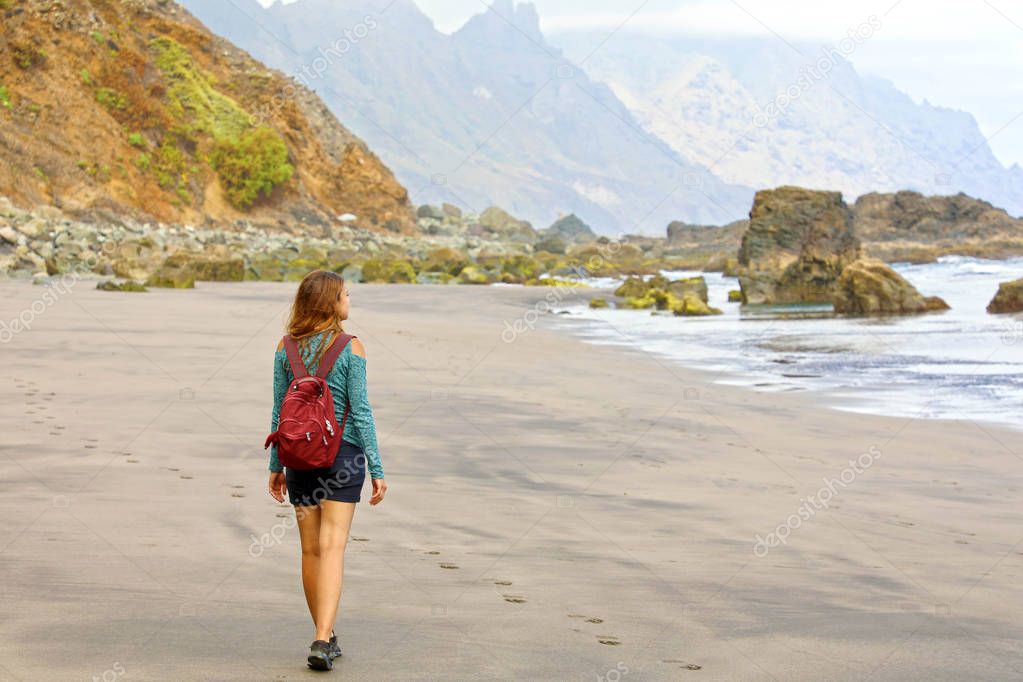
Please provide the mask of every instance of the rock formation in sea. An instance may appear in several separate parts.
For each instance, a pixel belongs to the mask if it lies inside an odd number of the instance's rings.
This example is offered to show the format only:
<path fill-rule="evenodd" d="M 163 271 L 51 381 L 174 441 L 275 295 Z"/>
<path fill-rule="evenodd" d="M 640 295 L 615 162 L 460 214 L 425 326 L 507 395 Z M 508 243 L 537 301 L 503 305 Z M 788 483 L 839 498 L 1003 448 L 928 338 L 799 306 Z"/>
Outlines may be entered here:
<path fill-rule="evenodd" d="M 987 312 L 994 314 L 1023 312 L 1023 279 L 1016 279 L 1018 280 L 1000 283 L 998 291 L 987 307 Z"/>
<path fill-rule="evenodd" d="M 834 311 L 839 314 L 854 315 L 909 314 L 946 310 L 950 307 L 940 297 L 925 297 L 910 283 L 882 261 L 871 258 L 863 258 L 846 266 L 838 279 L 833 296 Z"/>
<path fill-rule="evenodd" d="M 871 193 L 859 197 L 852 208 L 857 236 L 863 241 L 866 253 L 886 261 L 931 262 L 940 256 L 954 254 L 988 258 L 1002 258 L 1023 255 L 1023 219 L 1013 218 L 1006 211 L 987 202 L 961 193 L 953 196 L 925 196 L 911 190 L 888 194 Z"/>
<path fill-rule="evenodd" d="M 787 186 L 757 192 L 750 215 L 750 222 L 743 236 L 738 255 L 740 285 L 744 303 L 751 304 L 830 302 L 838 279 L 844 267 L 861 257 L 861 245 L 854 232 L 852 213 L 839 192 L 827 192 Z"/>

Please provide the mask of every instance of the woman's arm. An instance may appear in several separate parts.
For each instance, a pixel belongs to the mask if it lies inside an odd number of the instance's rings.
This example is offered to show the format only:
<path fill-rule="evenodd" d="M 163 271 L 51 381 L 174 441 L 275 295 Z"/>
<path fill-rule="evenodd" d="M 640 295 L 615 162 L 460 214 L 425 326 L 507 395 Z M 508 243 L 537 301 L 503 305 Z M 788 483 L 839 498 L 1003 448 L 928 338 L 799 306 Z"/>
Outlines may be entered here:
<path fill-rule="evenodd" d="M 359 339 L 352 339 L 346 386 L 347 398 L 350 408 L 349 417 L 357 433 L 362 448 L 367 457 L 369 471 L 372 479 L 384 479 L 384 473 L 378 449 L 375 427 L 375 422 L 368 398 L 365 350 Z"/>
<path fill-rule="evenodd" d="M 274 367 L 273 390 L 274 401 L 272 410 L 270 432 L 277 431 L 279 420 L 282 403 L 288 388 L 288 382 L 285 369 L 279 351 L 274 355 Z M 269 464 L 269 470 L 273 472 L 283 472 L 283 467 L 278 458 L 277 445 L 271 445 Z M 281 346 L 277 346 L 280 352 Z"/>

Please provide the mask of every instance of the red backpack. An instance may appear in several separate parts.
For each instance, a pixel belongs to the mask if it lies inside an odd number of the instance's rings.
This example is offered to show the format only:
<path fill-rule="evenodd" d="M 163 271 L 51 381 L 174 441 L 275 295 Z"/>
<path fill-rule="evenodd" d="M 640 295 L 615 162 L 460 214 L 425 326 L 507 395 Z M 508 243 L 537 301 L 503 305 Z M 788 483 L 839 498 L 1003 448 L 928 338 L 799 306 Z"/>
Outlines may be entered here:
<path fill-rule="evenodd" d="M 282 402 L 277 430 L 267 437 L 264 448 L 273 444 L 277 446 L 278 457 L 282 465 L 288 468 L 303 470 L 329 467 L 333 464 L 340 446 L 349 408 L 347 403 L 341 424 L 337 423 L 333 397 L 325 379 L 341 353 L 354 336 L 341 333 L 321 358 L 315 375 L 309 375 L 302 360 L 296 340 L 286 335 L 283 342 L 294 377 Z"/>

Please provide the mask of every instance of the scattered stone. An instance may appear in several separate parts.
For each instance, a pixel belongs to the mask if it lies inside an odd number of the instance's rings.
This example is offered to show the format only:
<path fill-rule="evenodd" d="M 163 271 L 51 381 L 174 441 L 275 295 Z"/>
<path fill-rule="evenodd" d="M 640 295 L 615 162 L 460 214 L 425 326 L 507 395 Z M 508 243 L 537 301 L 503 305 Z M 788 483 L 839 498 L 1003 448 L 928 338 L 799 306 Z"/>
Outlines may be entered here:
<path fill-rule="evenodd" d="M 601 298 L 592 298 L 589 303 L 589 307 L 595 309 L 606 308 L 610 307 L 608 303 L 605 299 Z"/>
<path fill-rule="evenodd" d="M 104 291 L 135 292 L 147 292 L 148 290 L 145 285 L 137 281 L 129 280 L 119 283 L 113 280 L 109 280 L 98 283 L 96 289 Z"/>

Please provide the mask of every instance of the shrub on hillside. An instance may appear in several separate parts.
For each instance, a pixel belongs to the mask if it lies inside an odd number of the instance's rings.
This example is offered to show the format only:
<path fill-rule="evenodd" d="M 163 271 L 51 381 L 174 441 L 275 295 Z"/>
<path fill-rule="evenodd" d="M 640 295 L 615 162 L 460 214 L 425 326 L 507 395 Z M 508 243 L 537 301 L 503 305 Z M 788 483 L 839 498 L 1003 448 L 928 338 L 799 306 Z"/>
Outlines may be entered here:
<path fill-rule="evenodd" d="M 211 164 L 217 172 L 229 201 L 238 208 L 247 209 L 262 195 L 268 197 L 275 187 L 288 181 L 293 176 L 294 168 L 288 161 L 288 149 L 279 135 L 271 129 L 262 127 L 246 131 L 237 137 L 218 141 L 210 158 Z"/>

